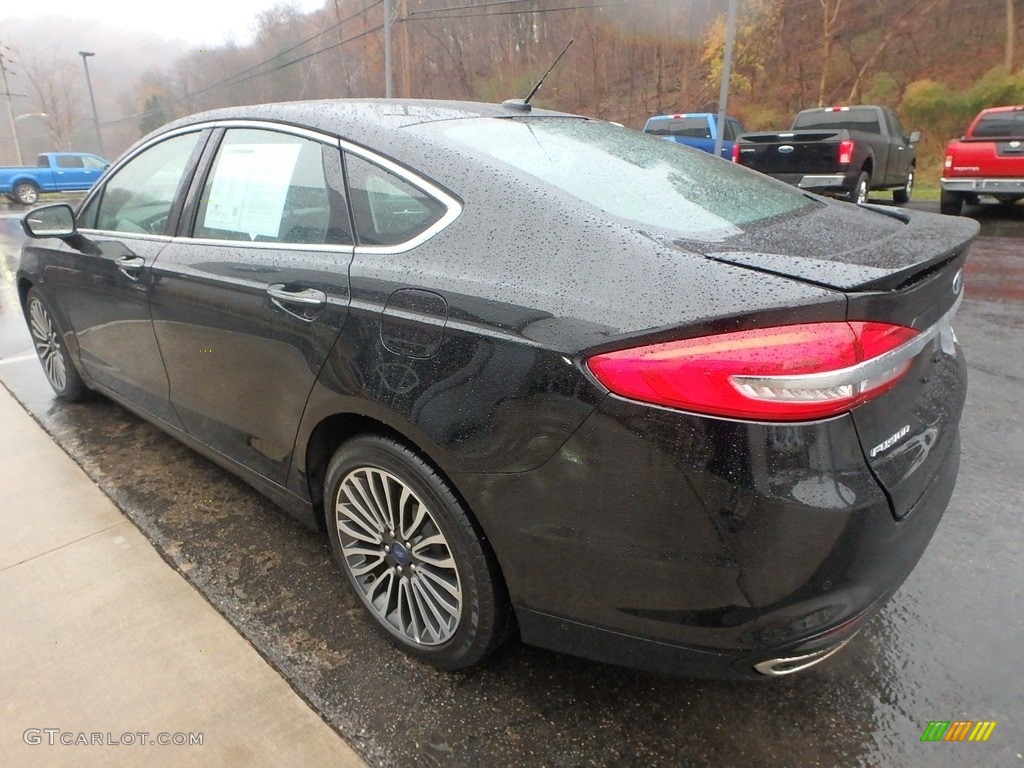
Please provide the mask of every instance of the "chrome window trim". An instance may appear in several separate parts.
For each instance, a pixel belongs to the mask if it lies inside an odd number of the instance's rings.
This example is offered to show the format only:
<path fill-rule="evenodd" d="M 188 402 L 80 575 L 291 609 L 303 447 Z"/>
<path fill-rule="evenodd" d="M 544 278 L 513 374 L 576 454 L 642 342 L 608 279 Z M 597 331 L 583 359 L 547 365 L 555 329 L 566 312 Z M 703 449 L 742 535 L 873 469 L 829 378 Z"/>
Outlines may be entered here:
<path fill-rule="evenodd" d="M 168 239 L 175 244 L 186 244 L 213 245 L 225 247 L 251 248 L 265 250 L 285 250 L 307 252 L 340 253 L 351 256 L 355 246 L 351 244 L 319 244 L 297 243 L 283 243 L 264 241 L 256 241 L 204 238 L 196 238 L 185 236 L 176 236 Z"/>
<path fill-rule="evenodd" d="M 92 235 L 113 235 L 120 239 L 140 239 L 150 241 L 156 241 L 169 243 L 173 241 L 173 237 L 169 235 L 162 235 L 114 230 L 102 230 L 87 228 L 78 230 L 80 233 Z"/>
<path fill-rule="evenodd" d="M 434 199 L 445 208 L 445 213 L 433 224 L 409 240 L 389 246 L 268 243 L 263 243 L 182 236 L 167 238 L 171 241 L 212 245 L 233 245 L 239 247 L 253 247 L 308 251 L 319 250 L 348 253 L 389 255 L 403 253 L 419 246 L 439 233 L 457 219 L 464 210 L 461 202 L 438 186 L 401 165 L 373 151 L 346 140 L 310 129 L 271 121 L 234 118 L 207 121 L 180 127 L 154 137 L 140 146 L 109 169 L 110 176 L 140 153 L 157 142 L 185 133 L 221 128 L 245 128 L 274 131 L 304 138 L 349 152 L 397 176 Z M 80 210 L 84 209 L 93 194 L 98 194 L 99 185 L 83 201 Z M 113 230 L 87 230 L 99 232 L 117 232 Z"/>

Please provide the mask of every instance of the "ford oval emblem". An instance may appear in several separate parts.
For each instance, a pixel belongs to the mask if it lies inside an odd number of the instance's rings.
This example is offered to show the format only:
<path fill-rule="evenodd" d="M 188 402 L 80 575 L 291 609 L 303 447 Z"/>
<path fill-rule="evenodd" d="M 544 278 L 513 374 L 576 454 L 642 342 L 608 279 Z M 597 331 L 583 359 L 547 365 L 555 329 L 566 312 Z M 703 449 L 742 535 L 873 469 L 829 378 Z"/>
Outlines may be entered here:
<path fill-rule="evenodd" d="M 781 154 L 785 154 L 792 153 L 795 148 L 791 145 L 782 145 L 778 147 L 778 152 Z"/>
<path fill-rule="evenodd" d="M 951 289 L 955 296 L 959 295 L 963 286 L 963 271 L 961 268 L 953 277 Z"/>

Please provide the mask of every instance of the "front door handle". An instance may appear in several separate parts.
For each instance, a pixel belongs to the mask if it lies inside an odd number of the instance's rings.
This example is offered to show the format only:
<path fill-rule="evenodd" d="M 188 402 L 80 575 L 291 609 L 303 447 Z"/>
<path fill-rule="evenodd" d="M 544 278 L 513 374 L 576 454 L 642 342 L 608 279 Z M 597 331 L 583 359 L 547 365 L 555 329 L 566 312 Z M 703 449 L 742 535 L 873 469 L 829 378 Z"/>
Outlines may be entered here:
<path fill-rule="evenodd" d="M 324 292 L 316 289 L 307 289 L 295 291 L 287 290 L 284 284 L 272 284 L 266 290 L 267 294 L 276 301 L 288 304 L 296 304 L 308 307 L 322 307 L 326 305 L 327 297 Z"/>
<path fill-rule="evenodd" d="M 146 263 L 144 258 L 136 256 L 122 256 L 117 261 L 117 269 L 128 278 L 134 281 L 139 280 L 139 276 L 136 271 L 144 268 Z"/>

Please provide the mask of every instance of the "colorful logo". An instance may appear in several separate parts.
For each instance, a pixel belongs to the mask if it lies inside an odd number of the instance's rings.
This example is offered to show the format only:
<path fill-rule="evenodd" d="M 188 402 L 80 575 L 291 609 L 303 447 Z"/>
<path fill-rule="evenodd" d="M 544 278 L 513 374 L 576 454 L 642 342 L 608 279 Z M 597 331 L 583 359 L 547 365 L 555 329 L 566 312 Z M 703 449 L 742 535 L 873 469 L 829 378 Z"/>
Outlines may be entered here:
<path fill-rule="evenodd" d="M 921 742 L 954 741 L 960 742 L 965 741 L 983 742 L 988 740 L 997 724 L 995 721 L 929 721 L 921 737 Z"/>

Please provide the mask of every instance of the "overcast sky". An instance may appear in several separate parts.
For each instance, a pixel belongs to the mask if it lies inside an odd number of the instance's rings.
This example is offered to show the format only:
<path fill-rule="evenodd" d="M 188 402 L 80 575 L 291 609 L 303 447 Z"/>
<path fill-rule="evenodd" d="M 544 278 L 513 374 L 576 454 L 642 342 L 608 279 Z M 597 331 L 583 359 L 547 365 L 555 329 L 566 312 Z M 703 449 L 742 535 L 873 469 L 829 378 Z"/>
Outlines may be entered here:
<path fill-rule="evenodd" d="M 241 44 L 250 40 L 253 23 L 258 13 L 275 5 L 282 4 L 281 0 L 243 0 L 239 2 L 225 2 L 221 0 L 22 0 L 18 2 L 4 2 L 0 14 L 0 18 L 24 18 L 61 16 L 91 20 L 101 20 L 106 24 L 128 30 L 136 30 L 184 40 L 193 46 L 205 43 L 217 44 L 233 38 Z M 294 5 L 304 12 L 323 7 L 323 0 L 290 0 L 287 4 Z"/>

